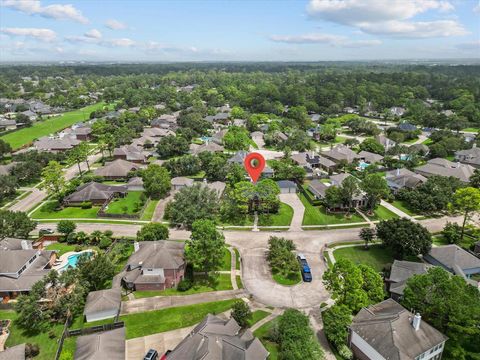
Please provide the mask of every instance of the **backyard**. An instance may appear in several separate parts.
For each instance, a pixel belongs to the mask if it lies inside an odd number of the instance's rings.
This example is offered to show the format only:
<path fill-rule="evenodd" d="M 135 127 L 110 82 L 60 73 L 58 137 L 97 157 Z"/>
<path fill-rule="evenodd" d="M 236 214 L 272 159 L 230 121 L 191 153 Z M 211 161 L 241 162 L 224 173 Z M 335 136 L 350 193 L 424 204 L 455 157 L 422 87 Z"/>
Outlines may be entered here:
<path fill-rule="evenodd" d="M 126 214 L 131 215 L 138 214 L 142 208 L 143 204 L 141 197 L 144 192 L 140 191 L 132 191 L 127 193 L 126 197 L 118 197 L 112 200 L 108 205 L 105 212 L 109 214 Z"/>

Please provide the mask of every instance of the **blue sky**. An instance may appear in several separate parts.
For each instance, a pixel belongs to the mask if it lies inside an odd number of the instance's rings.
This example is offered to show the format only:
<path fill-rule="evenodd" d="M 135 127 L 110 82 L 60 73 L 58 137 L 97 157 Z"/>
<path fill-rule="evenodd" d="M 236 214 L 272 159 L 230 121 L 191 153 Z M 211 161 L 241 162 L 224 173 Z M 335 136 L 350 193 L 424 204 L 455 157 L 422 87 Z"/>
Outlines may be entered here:
<path fill-rule="evenodd" d="M 464 58 L 480 58 L 480 0 L 277 0 L 201 1 L 84 0 L 80 1 L 12 0 L 0 0 L 0 61 L 61 61 L 76 60 L 99 61 L 299 61 Z"/>

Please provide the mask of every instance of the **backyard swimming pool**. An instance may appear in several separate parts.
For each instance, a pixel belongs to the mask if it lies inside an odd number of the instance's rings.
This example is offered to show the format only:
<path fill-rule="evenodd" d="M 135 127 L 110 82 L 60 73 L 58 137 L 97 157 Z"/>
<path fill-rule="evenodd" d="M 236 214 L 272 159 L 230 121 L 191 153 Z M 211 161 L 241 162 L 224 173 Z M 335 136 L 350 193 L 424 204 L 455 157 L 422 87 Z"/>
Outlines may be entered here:
<path fill-rule="evenodd" d="M 68 269 L 69 267 L 76 268 L 80 256 L 84 255 L 85 254 L 89 259 L 92 255 L 94 251 L 81 251 L 83 252 L 78 252 L 68 256 L 67 261 L 67 263 L 57 270 L 60 271 L 64 271 Z"/>
<path fill-rule="evenodd" d="M 370 165 L 371 164 L 369 164 L 365 162 L 361 161 L 358 166 L 362 171 Z"/>

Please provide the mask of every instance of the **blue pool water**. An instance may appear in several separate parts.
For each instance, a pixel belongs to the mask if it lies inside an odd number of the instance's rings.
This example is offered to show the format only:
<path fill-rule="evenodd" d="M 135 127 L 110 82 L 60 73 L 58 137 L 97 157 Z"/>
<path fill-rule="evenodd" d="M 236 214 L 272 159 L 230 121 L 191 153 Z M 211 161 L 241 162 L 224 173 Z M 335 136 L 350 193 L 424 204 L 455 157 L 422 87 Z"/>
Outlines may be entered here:
<path fill-rule="evenodd" d="M 370 164 L 367 163 L 362 161 L 362 162 L 359 163 L 359 166 L 361 170 L 363 170 L 369 166 Z"/>
<path fill-rule="evenodd" d="M 90 252 L 86 252 L 78 253 L 71 255 L 68 257 L 68 261 L 67 264 L 60 270 L 65 270 L 69 268 L 69 267 L 76 268 L 78 261 L 79 257 L 85 254 L 86 254 L 89 258 L 92 254 L 91 250 Z"/>
<path fill-rule="evenodd" d="M 200 138 L 202 141 L 207 142 L 205 141 L 210 141 L 211 139 L 211 137 L 204 136 Z"/>
<path fill-rule="evenodd" d="M 399 156 L 400 160 L 405 161 L 410 160 L 411 156 L 409 155 L 403 154 Z"/>

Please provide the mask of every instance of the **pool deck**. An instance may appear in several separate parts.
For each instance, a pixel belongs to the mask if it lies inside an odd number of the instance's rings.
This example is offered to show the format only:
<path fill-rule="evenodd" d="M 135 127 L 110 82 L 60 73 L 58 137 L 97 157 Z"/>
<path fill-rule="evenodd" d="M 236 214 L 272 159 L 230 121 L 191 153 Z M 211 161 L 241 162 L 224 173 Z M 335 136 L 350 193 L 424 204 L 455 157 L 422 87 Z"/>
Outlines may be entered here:
<path fill-rule="evenodd" d="M 79 252 L 77 252 L 71 251 L 63 254 L 57 261 L 59 261 L 61 262 L 57 264 L 52 267 L 54 269 L 58 271 L 64 270 L 62 269 L 67 266 L 69 256 L 78 254 L 87 253 L 94 253 L 94 250 L 92 249 L 87 249 Z"/>

